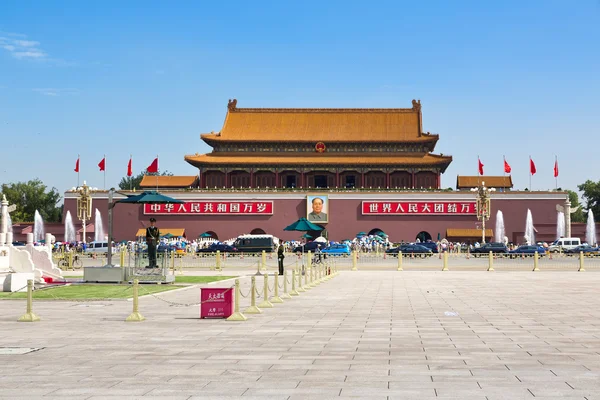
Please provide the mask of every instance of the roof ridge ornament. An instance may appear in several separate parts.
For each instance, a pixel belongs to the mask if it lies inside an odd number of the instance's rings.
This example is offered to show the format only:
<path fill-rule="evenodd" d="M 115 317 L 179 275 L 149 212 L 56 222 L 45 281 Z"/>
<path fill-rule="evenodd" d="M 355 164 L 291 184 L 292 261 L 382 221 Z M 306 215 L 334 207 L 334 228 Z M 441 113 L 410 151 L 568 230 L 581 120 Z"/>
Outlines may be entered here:
<path fill-rule="evenodd" d="M 229 99 L 228 104 L 228 110 L 231 112 L 235 111 L 237 107 L 237 99 L 234 98 L 233 100 L 231 99 Z"/>
<path fill-rule="evenodd" d="M 413 110 L 420 112 L 421 110 L 421 106 L 420 99 L 418 100 L 413 99 L 412 102 Z"/>

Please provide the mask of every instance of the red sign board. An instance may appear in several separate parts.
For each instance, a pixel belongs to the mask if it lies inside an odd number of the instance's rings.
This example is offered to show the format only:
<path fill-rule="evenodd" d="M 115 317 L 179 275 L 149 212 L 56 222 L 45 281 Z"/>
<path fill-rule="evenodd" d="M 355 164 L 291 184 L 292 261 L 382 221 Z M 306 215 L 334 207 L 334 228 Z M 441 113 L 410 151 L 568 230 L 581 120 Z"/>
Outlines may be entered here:
<path fill-rule="evenodd" d="M 178 215 L 186 214 L 207 215 L 273 215 L 273 201 L 201 201 L 199 202 L 187 202 L 179 204 L 144 204 L 144 214 L 157 215 L 169 215 L 173 214 Z"/>
<path fill-rule="evenodd" d="M 233 312 L 233 290 L 226 288 L 202 288 L 201 292 L 200 318 L 228 318 Z"/>
<path fill-rule="evenodd" d="M 362 214 L 365 215 L 476 215 L 476 202 L 461 202 L 419 201 L 415 202 L 399 201 L 362 201 Z"/>

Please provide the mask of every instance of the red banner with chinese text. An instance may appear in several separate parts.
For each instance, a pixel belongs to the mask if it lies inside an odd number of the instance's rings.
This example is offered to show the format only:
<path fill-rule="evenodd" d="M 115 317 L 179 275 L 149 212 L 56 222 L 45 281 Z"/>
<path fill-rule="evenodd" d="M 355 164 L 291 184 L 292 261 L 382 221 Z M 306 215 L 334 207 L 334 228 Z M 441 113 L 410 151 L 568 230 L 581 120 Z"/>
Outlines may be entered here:
<path fill-rule="evenodd" d="M 273 201 L 241 201 L 237 202 L 223 201 L 201 201 L 199 202 L 187 202 L 180 204 L 144 204 L 144 214 L 151 215 L 187 215 L 191 214 L 204 215 L 273 215 Z"/>
<path fill-rule="evenodd" d="M 362 201 L 362 214 L 365 215 L 458 215 L 476 215 L 476 202 L 446 202 L 434 201 L 418 202 L 396 201 Z"/>

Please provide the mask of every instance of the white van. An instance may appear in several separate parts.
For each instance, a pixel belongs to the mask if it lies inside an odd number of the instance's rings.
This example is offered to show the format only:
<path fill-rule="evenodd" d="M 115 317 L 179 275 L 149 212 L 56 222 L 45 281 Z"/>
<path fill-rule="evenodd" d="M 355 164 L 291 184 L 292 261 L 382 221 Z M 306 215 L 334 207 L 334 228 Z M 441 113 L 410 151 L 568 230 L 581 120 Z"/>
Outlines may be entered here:
<path fill-rule="evenodd" d="M 108 242 L 106 241 L 98 242 L 94 241 L 87 244 L 86 253 L 108 253 Z"/>
<path fill-rule="evenodd" d="M 581 245 L 581 242 L 579 238 L 561 238 L 556 240 L 548 247 L 548 251 L 553 253 L 562 252 L 565 250 L 569 250 Z"/>

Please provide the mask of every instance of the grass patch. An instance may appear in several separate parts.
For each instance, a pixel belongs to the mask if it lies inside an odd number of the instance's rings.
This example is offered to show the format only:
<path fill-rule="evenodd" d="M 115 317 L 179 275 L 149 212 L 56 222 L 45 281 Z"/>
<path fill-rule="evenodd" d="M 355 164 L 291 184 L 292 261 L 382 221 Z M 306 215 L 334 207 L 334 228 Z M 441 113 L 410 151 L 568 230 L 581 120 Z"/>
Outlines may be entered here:
<path fill-rule="evenodd" d="M 201 283 L 207 283 L 224 280 L 228 279 L 235 278 L 235 276 L 176 276 L 175 283 L 192 283 L 196 284 Z"/>
<path fill-rule="evenodd" d="M 75 299 L 98 300 L 131 298 L 133 295 L 132 285 L 102 285 L 94 284 L 90 285 L 82 284 L 76 285 L 60 286 L 47 289 L 34 291 L 33 298 L 43 300 L 62 299 L 66 300 Z M 140 285 L 140 296 L 155 293 L 164 292 L 180 288 L 183 286 L 165 285 L 148 285 Z M 27 293 L 17 292 L 19 293 L 6 293 L 0 292 L 0 299 L 26 299 Z"/>

